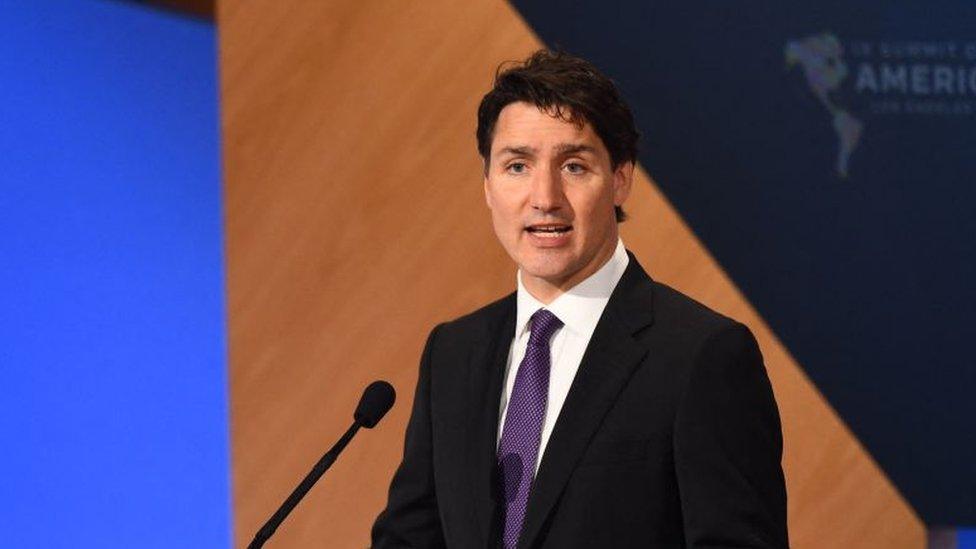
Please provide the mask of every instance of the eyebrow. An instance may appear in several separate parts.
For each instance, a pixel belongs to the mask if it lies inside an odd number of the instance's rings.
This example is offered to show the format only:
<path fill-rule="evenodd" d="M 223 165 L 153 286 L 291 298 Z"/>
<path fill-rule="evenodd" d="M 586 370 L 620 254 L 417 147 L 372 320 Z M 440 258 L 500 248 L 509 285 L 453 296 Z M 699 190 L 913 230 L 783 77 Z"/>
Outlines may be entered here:
<path fill-rule="evenodd" d="M 535 155 L 536 149 L 528 146 L 506 146 L 499 150 L 498 153 L 500 155 L 504 153 L 507 153 L 518 156 L 530 156 Z"/>
<path fill-rule="evenodd" d="M 563 155 L 570 154 L 582 153 L 584 152 L 594 154 L 596 153 L 596 148 L 590 145 L 579 143 L 562 143 L 555 146 L 556 153 Z M 519 156 L 533 156 L 538 150 L 528 146 L 507 146 L 498 151 L 499 155 L 506 153 Z"/>
<path fill-rule="evenodd" d="M 582 144 L 564 143 L 556 146 L 556 151 L 561 154 L 572 154 L 585 152 L 595 154 L 596 150 L 593 146 Z"/>

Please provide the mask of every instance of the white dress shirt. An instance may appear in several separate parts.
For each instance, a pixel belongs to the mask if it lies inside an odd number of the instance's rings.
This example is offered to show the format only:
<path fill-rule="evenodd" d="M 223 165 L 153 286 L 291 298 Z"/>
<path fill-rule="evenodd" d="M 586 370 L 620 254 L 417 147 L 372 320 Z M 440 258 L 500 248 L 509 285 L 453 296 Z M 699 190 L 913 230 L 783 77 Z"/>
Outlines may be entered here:
<path fill-rule="evenodd" d="M 592 335 L 613 291 L 629 263 L 629 258 L 619 238 L 613 255 L 599 270 L 554 300 L 549 305 L 545 305 L 533 297 L 524 287 L 521 280 L 521 271 L 517 276 L 517 312 L 514 338 L 510 350 L 505 373 L 504 389 L 501 397 L 498 443 L 502 435 L 507 409 L 518 368 L 524 358 L 530 333 L 528 324 L 532 315 L 540 309 L 546 309 L 555 315 L 564 324 L 555 333 L 551 341 L 550 377 L 547 403 L 540 444 L 535 466 L 537 472 L 548 441 Z"/>

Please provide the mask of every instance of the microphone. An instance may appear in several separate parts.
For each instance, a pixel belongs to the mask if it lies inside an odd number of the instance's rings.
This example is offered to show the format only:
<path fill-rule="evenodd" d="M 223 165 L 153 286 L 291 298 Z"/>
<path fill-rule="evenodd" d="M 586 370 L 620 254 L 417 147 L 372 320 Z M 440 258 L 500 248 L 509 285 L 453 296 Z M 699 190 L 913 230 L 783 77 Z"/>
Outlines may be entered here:
<path fill-rule="evenodd" d="M 355 423 L 370 429 L 376 425 L 392 407 L 395 401 L 396 397 L 395 391 L 391 384 L 385 381 L 375 381 L 366 388 L 358 404 L 354 414 Z"/>
<path fill-rule="evenodd" d="M 335 461 L 337 457 L 361 427 L 371 429 L 379 422 L 394 404 L 396 396 L 394 388 L 387 381 L 375 381 L 365 389 L 354 414 L 354 422 L 333 447 L 321 457 L 312 469 L 272 516 L 255 535 L 253 541 L 248 545 L 248 549 L 260 549 L 275 532 L 279 526 L 325 472 Z"/>

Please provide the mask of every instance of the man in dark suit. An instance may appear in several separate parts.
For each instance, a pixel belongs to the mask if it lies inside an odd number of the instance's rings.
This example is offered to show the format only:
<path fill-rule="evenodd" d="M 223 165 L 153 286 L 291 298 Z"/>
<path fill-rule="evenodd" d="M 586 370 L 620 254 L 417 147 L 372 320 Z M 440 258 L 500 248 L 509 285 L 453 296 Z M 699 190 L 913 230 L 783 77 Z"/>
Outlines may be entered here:
<path fill-rule="evenodd" d="M 651 279 L 619 240 L 617 228 L 632 181 L 637 137 L 632 115 L 612 83 L 585 60 L 541 50 L 522 64 L 501 72 L 479 108 L 478 145 L 485 162 L 485 195 L 498 239 L 519 267 L 516 292 L 469 315 L 435 327 L 426 343 L 402 463 L 392 481 L 388 504 L 373 528 L 373 547 L 541 548 L 608 547 L 787 547 L 786 496 L 781 466 L 782 438 L 777 408 L 756 342 L 746 327 Z"/>

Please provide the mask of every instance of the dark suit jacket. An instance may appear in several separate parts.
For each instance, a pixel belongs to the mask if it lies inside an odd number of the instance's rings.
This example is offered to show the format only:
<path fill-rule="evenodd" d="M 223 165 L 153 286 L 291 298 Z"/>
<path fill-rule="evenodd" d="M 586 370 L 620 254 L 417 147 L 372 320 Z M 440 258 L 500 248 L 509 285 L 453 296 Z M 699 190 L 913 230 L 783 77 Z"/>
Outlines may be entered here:
<path fill-rule="evenodd" d="M 781 464 L 782 438 L 778 411 L 756 342 L 747 327 L 712 311 L 667 286 L 652 281 L 631 254 L 629 266 L 614 291 L 592 337 L 543 456 L 532 488 L 519 548 L 556 548 L 787 547 L 786 496 Z M 514 332 L 516 301 L 513 294 L 471 314 L 436 327 L 429 336 L 422 360 L 412 415 L 407 428 L 404 456 L 391 484 L 388 503 L 373 527 L 373 548 L 403 547 L 479 549 L 497 546 L 501 527 L 496 468 L 496 444 L 503 373 Z"/>

